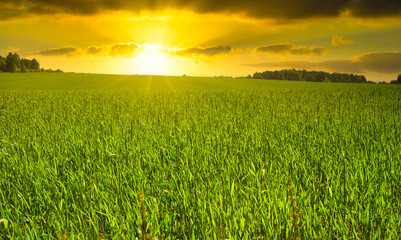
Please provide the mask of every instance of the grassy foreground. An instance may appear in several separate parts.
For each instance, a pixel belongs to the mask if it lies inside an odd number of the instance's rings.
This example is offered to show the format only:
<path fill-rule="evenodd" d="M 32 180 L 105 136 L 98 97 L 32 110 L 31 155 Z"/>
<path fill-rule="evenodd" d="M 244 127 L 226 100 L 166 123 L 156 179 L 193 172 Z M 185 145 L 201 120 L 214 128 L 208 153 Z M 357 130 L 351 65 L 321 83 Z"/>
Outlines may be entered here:
<path fill-rule="evenodd" d="M 243 79 L 90 75 L 76 74 L 0 74 L 0 239 L 129 239 L 142 238 L 145 220 L 150 238 L 167 239 L 385 239 L 399 239 L 401 235 L 401 87 L 391 85 L 310 83 Z"/>

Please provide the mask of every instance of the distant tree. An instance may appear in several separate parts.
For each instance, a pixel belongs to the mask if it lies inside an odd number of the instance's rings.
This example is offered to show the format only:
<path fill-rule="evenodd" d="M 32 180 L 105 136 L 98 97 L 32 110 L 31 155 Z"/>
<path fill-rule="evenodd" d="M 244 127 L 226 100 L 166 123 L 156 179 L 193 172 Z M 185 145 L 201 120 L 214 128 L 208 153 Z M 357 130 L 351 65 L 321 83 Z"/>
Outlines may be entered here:
<path fill-rule="evenodd" d="M 10 52 L 7 57 L 6 60 L 6 71 L 9 72 L 17 72 L 19 71 L 20 63 L 20 58 L 18 54 L 16 53 L 14 53 L 14 54 Z"/>
<path fill-rule="evenodd" d="M 20 64 L 21 65 L 20 72 L 25 73 L 27 72 L 27 68 L 24 62 L 22 60 Z"/>
<path fill-rule="evenodd" d="M 31 69 L 35 71 L 39 71 L 40 69 L 40 65 L 38 61 L 34 58 L 31 60 Z"/>
<path fill-rule="evenodd" d="M 401 74 L 399 74 L 397 80 L 394 80 L 390 81 L 390 84 L 401 84 Z"/>
<path fill-rule="evenodd" d="M 24 72 L 23 70 L 25 67 L 25 73 L 26 72 L 32 71 L 31 66 L 31 60 L 22 58 L 21 61 L 21 72 Z"/>
<path fill-rule="evenodd" d="M 260 79 L 267 79 L 284 80 L 301 81 L 324 82 L 346 82 L 363 83 L 367 83 L 366 77 L 362 75 L 358 75 L 341 73 L 333 73 L 331 74 L 326 72 L 320 71 L 311 71 L 291 69 L 283 69 L 285 70 L 275 71 L 256 72 L 253 74 L 253 78 Z"/>
<path fill-rule="evenodd" d="M 6 70 L 6 59 L 1 56 L 0 57 L 0 72 L 5 72 Z"/>
<path fill-rule="evenodd" d="M 34 58 L 32 60 L 28 59 L 20 58 L 20 56 L 16 53 L 11 53 L 11 52 L 5 57 L 0 56 L 0 72 L 41 72 L 46 71 L 42 68 L 41 70 L 39 62 Z M 58 69 L 57 68 L 56 72 L 62 72 L 62 70 Z M 46 70 L 52 72 L 53 72 L 53 70 L 49 69 L 51 70 Z"/>

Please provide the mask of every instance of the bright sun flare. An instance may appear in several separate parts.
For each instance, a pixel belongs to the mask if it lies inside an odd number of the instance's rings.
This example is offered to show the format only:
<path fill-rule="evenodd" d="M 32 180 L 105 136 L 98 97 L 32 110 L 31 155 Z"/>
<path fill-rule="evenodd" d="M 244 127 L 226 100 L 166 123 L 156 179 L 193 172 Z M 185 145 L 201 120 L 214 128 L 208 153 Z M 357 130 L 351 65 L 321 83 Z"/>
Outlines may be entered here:
<path fill-rule="evenodd" d="M 162 47 L 157 45 L 149 44 L 145 44 L 141 47 L 143 48 L 136 58 L 135 61 L 137 65 L 139 72 L 143 74 L 162 74 L 166 72 L 168 65 L 168 61 L 167 57 L 162 51 Z"/>

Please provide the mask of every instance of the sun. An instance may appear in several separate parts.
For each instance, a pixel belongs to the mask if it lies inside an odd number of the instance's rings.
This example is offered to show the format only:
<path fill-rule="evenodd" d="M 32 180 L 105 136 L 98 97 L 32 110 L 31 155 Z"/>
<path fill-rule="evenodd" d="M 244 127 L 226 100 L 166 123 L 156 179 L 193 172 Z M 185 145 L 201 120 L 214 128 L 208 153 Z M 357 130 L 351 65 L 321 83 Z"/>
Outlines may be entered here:
<path fill-rule="evenodd" d="M 163 47 L 158 45 L 149 44 L 145 44 L 141 46 L 141 50 L 138 54 L 135 59 L 135 63 L 138 71 L 142 74 L 150 74 L 161 75 L 165 74 L 168 70 L 169 64 L 169 60 L 167 56 L 163 51 Z"/>

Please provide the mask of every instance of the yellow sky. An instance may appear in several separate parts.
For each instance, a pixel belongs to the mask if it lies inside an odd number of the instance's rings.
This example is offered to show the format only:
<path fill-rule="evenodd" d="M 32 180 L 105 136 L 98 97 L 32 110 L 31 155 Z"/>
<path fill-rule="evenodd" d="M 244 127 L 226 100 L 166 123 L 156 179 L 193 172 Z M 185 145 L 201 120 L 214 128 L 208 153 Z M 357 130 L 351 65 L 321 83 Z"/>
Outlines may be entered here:
<path fill-rule="evenodd" d="M 0 55 L 4 56 L 10 51 L 19 53 L 22 57 L 38 59 L 42 67 L 78 72 L 125 74 L 193 75 L 204 76 L 245 76 L 256 71 L 291 68 L 363 74 L 370 80 L 378 81 L 395 79 L 401 70 L 401 4 L 394 0 L 388 0 L 384 6 L 378 7 L 378 1 L 361 1 L 360 5 L 353 5 L 347 0 L 315 7 L 315 0 L 284 0 L 282 6 L 272 0 L 251 0 L 247 3 L 236 1 L 224 2 L 213 5 L 213 1 L 134 1 L 116 0 L 113 4 L 95 0 L 73 0 L 49 1 L 45 4 L 38 0 L 25 0 L 17 1 L 5 0 L 5 4 L 0 7 Z"/>

